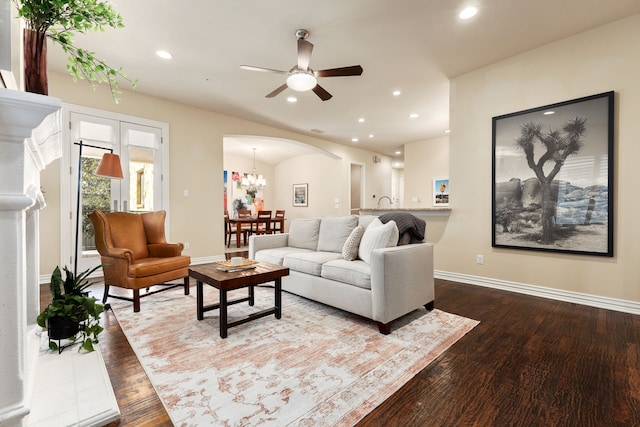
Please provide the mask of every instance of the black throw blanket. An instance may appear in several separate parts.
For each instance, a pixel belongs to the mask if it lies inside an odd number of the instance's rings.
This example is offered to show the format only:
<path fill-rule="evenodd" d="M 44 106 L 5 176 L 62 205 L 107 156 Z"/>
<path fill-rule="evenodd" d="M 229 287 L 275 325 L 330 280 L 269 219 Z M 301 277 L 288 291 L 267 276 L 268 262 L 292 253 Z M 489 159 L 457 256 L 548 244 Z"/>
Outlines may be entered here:
<path fill-rule="evenodd" d="M 425 221 L 407 212 L 395 212 L 391 213 L 387 213 L 379 216 L 379 218 L 382 223 L 386 223 L 392 220 L 396 222 L 399 232 L 400 237 L 405 233 L 409 233 L 411 237 L 411 242 L 423 241 L 425 237 L 426 223 Z"/>

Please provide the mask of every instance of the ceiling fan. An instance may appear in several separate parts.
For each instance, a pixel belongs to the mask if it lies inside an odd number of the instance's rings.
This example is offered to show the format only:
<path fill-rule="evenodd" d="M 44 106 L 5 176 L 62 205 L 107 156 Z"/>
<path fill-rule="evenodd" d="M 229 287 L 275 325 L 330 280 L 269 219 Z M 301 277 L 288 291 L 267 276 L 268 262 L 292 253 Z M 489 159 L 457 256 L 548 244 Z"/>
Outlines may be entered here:
<path fill-rule="evenodd" d="M 314 45 L 306 40 L 309 35 L 308 30 L 300 29 L 295 32 L 297 39 L 298 53 L 297 64 L 288 71 L 278 70 L 247 65 L 242 65 L 239 67 L 245 70 L 287 74 L 287 78 L 285 83 L 265 96 L 269 98 L 275 97 L 288 87 L 297 91 L 306 91 L 311 90 L 324 101 L 328 100 L 333 96 L 317 83 L 317 77 L 358 76 L 362 74 L 363 68 L 359 65 L 314 71 L 309 66 L 310 58 Z"/>

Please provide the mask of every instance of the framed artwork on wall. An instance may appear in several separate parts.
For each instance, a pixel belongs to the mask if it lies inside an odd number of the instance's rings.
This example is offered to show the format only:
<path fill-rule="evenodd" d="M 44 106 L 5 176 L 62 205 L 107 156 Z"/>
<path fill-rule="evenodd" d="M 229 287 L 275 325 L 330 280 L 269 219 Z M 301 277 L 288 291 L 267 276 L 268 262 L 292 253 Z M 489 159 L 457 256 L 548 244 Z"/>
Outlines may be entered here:
<path fill-rule="evenodd" d="M 449 178 L 439 178 L 433 180 L 433 206 L 449 206 Z"/>
<path fill-rule="evenodd" d="M 293 207 L 308 207 L 308 182 L 303 184 L 293 184 Z"/>
<path fill-rule="evenodd" d="M 613 257 L 613 166 L 614 92 L 608 92 L 500 116 L 493 118 L 492 201 L 492 247 L 498 247 Z"/>

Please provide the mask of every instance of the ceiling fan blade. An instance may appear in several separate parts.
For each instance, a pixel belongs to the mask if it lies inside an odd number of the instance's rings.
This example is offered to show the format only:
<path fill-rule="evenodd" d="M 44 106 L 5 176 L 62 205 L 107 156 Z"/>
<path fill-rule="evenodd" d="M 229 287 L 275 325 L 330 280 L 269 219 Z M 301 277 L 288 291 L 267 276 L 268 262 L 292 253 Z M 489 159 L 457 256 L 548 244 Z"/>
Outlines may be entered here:
<path fill-rule="evenodd" d="M 351 66 L 315 71 L 315 75 L 318 77 L 325 77 L 346 76 L 350 76 L 361 75 L 364 69 L 360 65 Z"/>
<path fill-rule="evenodd" d="M 252 71 L 269 72 L 282 74 L 286 74 L 288 72 L 286 71 L 278 70 L 260 67 L 245 65 L 241 65 L 240 68 L 246 70 Z"/>
<path fill-rule="evenodd" d="M 287 84 L 285 83 L 270 93 L 266 95 L 267 98 L 271 98 L 276 96 L 286 89 L 287 88 Z"/>
<path fill-rule="evenodd" d="M 324 101 L 326 101 L 332 98 L 332 95 L 319 85 L 317 85 L 312 89 L 314 93 Z"/>
<path fill-rule="evenodd" d="M 313 48 L 313 44 L 304 39 L 298 39 L 298 58 L 297 67 L 302 70 L 306 71 L 308 69 Z"/>

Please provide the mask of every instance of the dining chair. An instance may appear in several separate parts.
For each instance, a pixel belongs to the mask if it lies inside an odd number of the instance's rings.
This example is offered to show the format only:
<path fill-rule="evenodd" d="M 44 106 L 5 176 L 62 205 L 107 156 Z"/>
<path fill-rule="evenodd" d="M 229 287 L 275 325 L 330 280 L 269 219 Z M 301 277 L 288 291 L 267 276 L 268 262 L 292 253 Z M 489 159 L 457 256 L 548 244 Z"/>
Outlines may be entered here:
<path fill-rule="evenodd" d="M 272 230 L 271 228 L 272 233 L 281 232 L 279 233 L 284 233 L 285 210 L 276 210 L 274 218 L 272 220 Z"/>
<path fill-rule="evenodd" d="M 243 233 L 244 240 L 246 246 L 247 235 L 249 234 L 253 234 L 255 231 L 254 227 L 254 223 L 250 223 L 246 224 L 242 224 L 241 228 Z M 238 218 L 252 218 L 252 213 L 250 209 L 238 209 Z"/>
<path fill-rule="evenodd" d="M 262 210 L 258 212 L 256 223 L 256 228 L 255 233 L 256 235 L 265 234 L 271 234 L 271 221 L 272 211 Z"/>
<path fill-rule="evenodd" d="M 228 210 L 224 210 L 225 230 L 225 238 L 226 246 L 230 248 L 231 238 L 231 237 L 236 235 L 237 229 L 235 225 L 230 222 L 230 219 Z M 245 239 L 244 241 L 246 246 L 246 233 L 245 235 Z"/>

